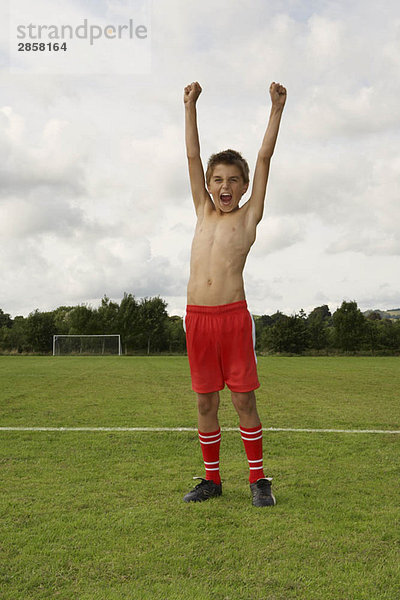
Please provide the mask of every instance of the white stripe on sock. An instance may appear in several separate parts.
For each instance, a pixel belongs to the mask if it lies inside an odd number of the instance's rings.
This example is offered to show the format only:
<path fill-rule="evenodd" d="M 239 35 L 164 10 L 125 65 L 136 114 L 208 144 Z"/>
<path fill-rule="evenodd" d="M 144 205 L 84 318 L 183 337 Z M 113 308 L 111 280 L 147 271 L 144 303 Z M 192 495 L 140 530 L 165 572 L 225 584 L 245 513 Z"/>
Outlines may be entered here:
<path fill-rule="evenodd" d="M 255 441 L 260 439 L 264 436 L 261 435 L 255 438 L 250 438 L 244 437 L 242 434 L 242 440 L 247 441 Z"/>
<path fill-rule="evenodd" d="M 212 439 L 210 438 L 215 438 L 222 435 L 220 430 L 218 433 L 210 435 L 208 434 L 203 434 L 199 432 L 199 434 L 198 432 L 199 438 L 203 438 L 207 440 Z"/>
<path fill-rule="evenodd" d="M 248 431 L 240 427 L 240 432 L 245 435 L 256 435 L 262 432 L 262 427 L 255 431 Z"/>
<path fill-rule="evenodd" d="M 200 443 L 205 445 L 214 444 L 221 441 L 221 437 L 218 437 L 220 438 L 212 441 L 204 441 L 200 439 Z"/>

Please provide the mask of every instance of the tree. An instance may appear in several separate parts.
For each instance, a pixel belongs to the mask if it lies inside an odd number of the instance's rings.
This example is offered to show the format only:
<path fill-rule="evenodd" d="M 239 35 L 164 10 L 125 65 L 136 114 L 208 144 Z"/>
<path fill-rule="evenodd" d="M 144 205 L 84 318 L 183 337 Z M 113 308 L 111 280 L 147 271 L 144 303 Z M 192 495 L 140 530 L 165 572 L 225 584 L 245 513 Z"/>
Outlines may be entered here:
<path fill-rule="evenodd" d="M 307 321 L 311 349 L 320 350 L 328 346 L 328 327 L 331 320 L 331 314 L 327 305 L 325 305 L 314 308 L 309 315 Z"/>
<path fill-rule="evenodd" d="M 9 350 L 10 339 L 10 335 L 12 328 L 13 322 L 9 314 L 5 313 L 1 308 L 0 310 L 0 350 Z"/>
<path fill-rule="evenodd" d="M 100 320 L 96 311 L 92 307 L 85 305 L 81 305 L 73 308 L 66 316 L 66 320 L 68 324 L 68 334 L 73 335 L 97 334 L 100 332 L 101 326 Z"/>
<path fill-rule="evenodd" d="M 111 334 L 120 333 L 118 330 L 118 320 L 119 306 L 117 303 L 113 302 L 105 295 L 104 295 L 101 301 L 101 305 L 97 310 L 98 322 L 100 329 L 97 333 L 104 334 Z"/>
<path fill-rule="evenodd" d="M 69 334 L 69 330 L 70 326 L 68 317 L 70 313 L 75 309 L 71 306 L 61 306 L 53 311 L 54 317 L 55 329 L 54 334 Z"/>
<path fill-rule="evenodd" d="M 143 298 L 139 304 L 138 319 L 142 335 L 142 339 L 147 347 L 147 354 L 150 354 L 151 343 L 158 350 L 162 349 L 163 343 L 165 346 L 166 338 L 165 334 L 168 315 L 166 309 L 167 303 L 159 297 L 152 298 Z"/>
<path fill-rule="evenodd" d="M 268 331 L 267 342 L 268 346 L 275 352 L 287 352 L 301 354 L 309 345 L 307 326 L 304 311 L 300 314 L 296 314 L 289 317 L 281 313 L 280 318 L 275 323 Z"/>
<path fill-rule="evenodd" d="M 338 348 L 345 351 L 355 351 L 359 349 L 362 343 L 365 333 L 365 317 L 358 308 L 355 301 L 349 302 L 343 301 L 341 307 L 337 309 L 333 315 L 333 323 L 335 330 L 335 340 Z"/>
<path fill-rule="evenodd" d="M 13 322 L 9 314 L 8 313 L 4 313 L 4 312 L 0 307 L 0 328 L 6 327 L 7 328 L 11 328 Z"/>
<path fill-rule="evenodd" d="M 184 352 L 186 347 L 185 336 L 185 332 L 183 328 L 183 321 L 181 317 L 177 316 L 172 316 L 168 318 L 167 325 L 168 343 L 170 352 Z"/>
<path fill-rule="evenodd" d="M 54 314 L 51 312 L 45 312 L 41 313 L 37 308 L 34 312 L 30 313 L 26 321 L 26 337 L 28 345 L 32 351 L 36 352 L 49 353 L 52 348 L 52 344 L 53 334 L 55 330 Z"/>
<path fill-rule="evenodd" d="M 8 350 L 17 350 L 19 354 L 28 350 L 28 346 L 26 329 L 26 325 L 27 319 L 22 316 L 16 316 L 13 321 L 13 325 L 11 329 L 6 329 L 6 337 L 5 344 L 4 348 Z"/>
<path fill-rule="evenodd" d="M 275 323 L 277 323 L 283 315 L 280 311 L 272 315 L 263 315 L 255 319 L 256 339 L 256 350 L 259 351 L 272 350 L 273 342 L 271 336 L 271 330 Z"/>
<path fill-rule="evenodd" d="M 365 327 L 364 336 L 366 347 L 374 353 L 378 349 L 379 343 L 379 333 L 378 324 L 380 319 L 375 320 L 368 317 L 365 322 Z"/>
<path fill-rule="evenodd" d="M 129 348 L 134 346 L 135 339 L 138 335 L 138 322 L 139 310 L 138 305 L 133 295 L 125 292 L 119 308 L 117 322 L 117 329 L 120 334 L 125 353 L 127 353 Z"/>
<path fill-rule="evenodd" d="M 379 311 L 375 310 L 370 312 L 366 315 L 367 320 L 374 321 L 378 321 L 382 320 L 382 317 Z"/>
<path fill-rule="evenodd" d="M 308 317 L 309 320 L 316 320 L 324 322 L 328 324 L 331 322 L 331 318 L 332 316 L 328 306 L 327 304 L 320 306 L 313 309 L 310 313 Z"/>
<path fill-rule="evenodd" d="M 378 342 L 378 349 L 386 349 L 392 352 L 400 352 L 400 321 L 397 320 L 394 322 L 388 319 L 382 319 L 381 321 L 375 322 L 377 328 Z"/>

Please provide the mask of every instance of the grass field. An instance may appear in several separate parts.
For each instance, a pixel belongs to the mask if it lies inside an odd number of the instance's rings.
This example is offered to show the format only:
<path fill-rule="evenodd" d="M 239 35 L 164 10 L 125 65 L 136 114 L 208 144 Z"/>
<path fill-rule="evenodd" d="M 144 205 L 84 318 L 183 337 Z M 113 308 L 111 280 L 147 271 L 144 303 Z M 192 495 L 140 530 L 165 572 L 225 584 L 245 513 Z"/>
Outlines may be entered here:
<path fill-rule="evenodd" d="M 239 432 L 224 432 L 221 447 L 223 497 L 192 506 L 182 502 L 183 495 L 192 487 L 192 475 L 204 475 L 196 432 L 29 432 L 4 430 L 0 432 L 1 491 L 0 600 L 35 599 L 95 600 L 146 599 L 291 600 L 367 600 L 400 598 L 400 467 L 400 434 L 266 432 L 264 438 L 265 460 L 278 502 L 273 509 L 256 509 L 251 506 L 247 464 Z M 106 358 L 0 357 L 0 426 L 61 427 L 195 427 L 197 416 L 185 357 L 124 357 Z M 288 358 L 260 357 L 258 366 L 262 386 L 257 395 L 263 427 L 400 430 L 400 358 Z M 222 428 L 238 426 L 227 392 L 223 393 L 220 418 Z"/>

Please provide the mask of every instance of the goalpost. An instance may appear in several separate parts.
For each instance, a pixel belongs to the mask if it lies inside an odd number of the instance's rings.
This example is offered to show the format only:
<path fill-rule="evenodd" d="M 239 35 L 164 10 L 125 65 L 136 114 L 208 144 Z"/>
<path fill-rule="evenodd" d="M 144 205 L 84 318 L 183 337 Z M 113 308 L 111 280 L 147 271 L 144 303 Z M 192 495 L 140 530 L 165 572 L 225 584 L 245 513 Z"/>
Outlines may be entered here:
<path fill-rule="evenodd" d="M 53 356 L 66 355 L 122 355 L 120 334 L 88 335 L 59 335 L 53 335 Z"/>

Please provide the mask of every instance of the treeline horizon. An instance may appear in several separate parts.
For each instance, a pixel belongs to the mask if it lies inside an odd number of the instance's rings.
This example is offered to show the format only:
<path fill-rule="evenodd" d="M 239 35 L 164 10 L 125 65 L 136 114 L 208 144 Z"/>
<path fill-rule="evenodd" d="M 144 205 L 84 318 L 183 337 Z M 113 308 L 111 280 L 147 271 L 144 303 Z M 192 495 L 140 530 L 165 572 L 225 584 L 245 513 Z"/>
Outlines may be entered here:
<path fill-rule="evenodd" d="M 19 316 L 12 318 L 0 308 L 0 354 L 52 354 L 53 335 L 89 335 L 120 334 L 123 354 L 153 354 L 162 353 L 181 354 L 186 352 L 186 343 L 182 317 L 167 315 L 167 302 L 158 296 L 138 299 L 126 292 L 120 303 L 111 301 L 105 294 L 98 309 L 86 304 L 75 306 L 61 306 L 51 311 L 34 310 L 27 317 Z M 344 301 L 332 314 L 327 304 L 315 308 L 307 314 L 302 310 L 289 316 L 279 311 L 271 315 L 255 316 L 256 336 L 256 352 L 263 354 L 317 354 L 361 353 L 385 355 L 400 355 L 400 319 L 392 320 L 382 317 L 379 311 L 371 311 L 365 316 L 358 307 L 356 301 Z"/>

